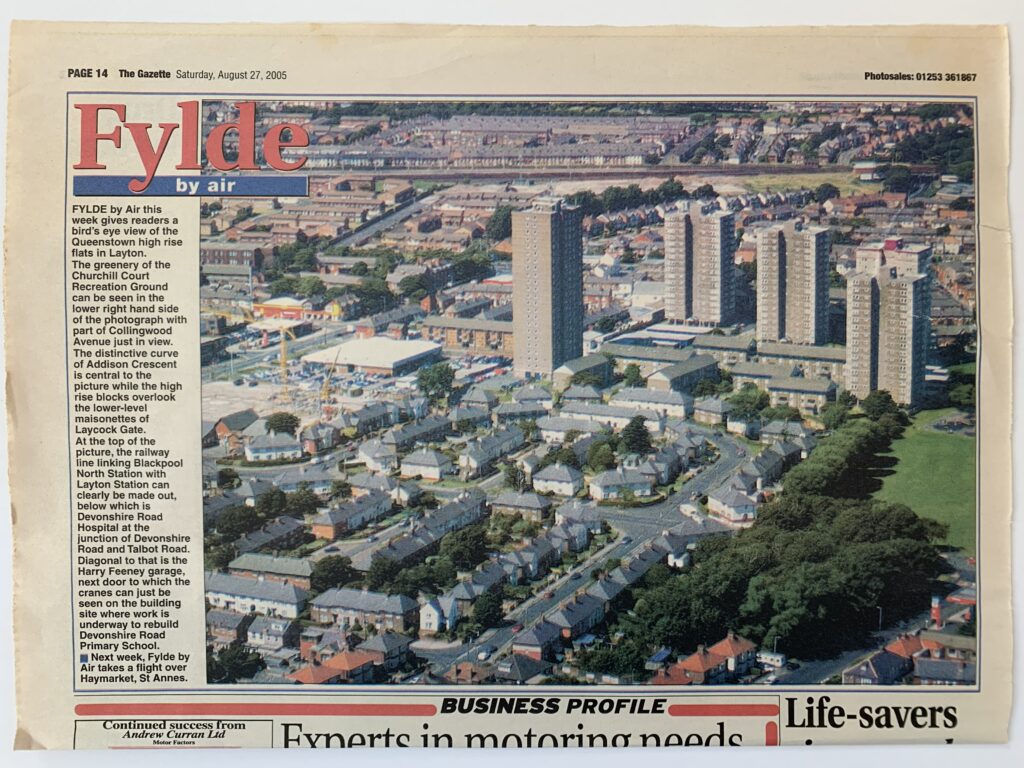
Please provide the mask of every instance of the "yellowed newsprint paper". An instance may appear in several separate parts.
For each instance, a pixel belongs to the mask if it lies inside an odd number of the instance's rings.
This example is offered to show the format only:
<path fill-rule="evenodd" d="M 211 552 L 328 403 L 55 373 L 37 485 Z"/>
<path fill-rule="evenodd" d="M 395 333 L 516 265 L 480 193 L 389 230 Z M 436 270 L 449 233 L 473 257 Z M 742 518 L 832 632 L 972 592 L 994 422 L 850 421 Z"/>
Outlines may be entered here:
<path fill-rule="evenodd" d="M 1002 27 L 606 29 L 15 23 L 12 33 L 5 270 L 19 748 L 584 748 L 1004 742 L 1011 699 L 1011 274 L 1007 187 L 1009 96 L 1007 33 Z"/>

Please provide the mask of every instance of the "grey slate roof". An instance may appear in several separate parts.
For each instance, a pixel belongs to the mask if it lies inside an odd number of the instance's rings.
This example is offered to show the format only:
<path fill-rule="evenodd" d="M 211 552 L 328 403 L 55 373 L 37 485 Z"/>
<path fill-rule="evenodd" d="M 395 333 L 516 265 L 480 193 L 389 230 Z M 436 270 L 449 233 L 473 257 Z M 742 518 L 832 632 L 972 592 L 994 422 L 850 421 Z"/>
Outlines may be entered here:
<path fill-rule="evenodd" d="M 384 493 L 391 493 L 399 484 L 398 480 L 390 476 L 367 472 L 361 472 L 351 477 L 348 482 L 354 488 L 365 490 L 372 490 Z"/>
<path fill-rule="evenodd" d="M 489 410 L 499 403 L 497 396 L 492 392 L 477 386 L 469 390 L 466 395 L 462 398 L 461 403 L 468 406 L 480 407 Z"/>
<path fill-rule="evenodd" d="M 359 448 L 359 454 L 368 457 L 393 457 L 398 454 L 393 446 L 385 443 L 380 440 L 375 438 L 364 442 Z"/>
<path fill-rule="evenodd" d="M 689 359 L 695 355 L 691 349 L 681 349 L 672 347 L 635 345 L 618 342 L 607 342 L 601 346 L 602 356 L 606 354 L 621 358 L 673 363 L 680 363 Z"/>
<path fill-rule="evenodd" d="M 508 419 L 515 418 L 527 418 L 546 415 L 547 411 L 545 407 L 532 403 L 503 402 L 494 408 L 494 414 L 500 417 Z"/>
<path fill-rule="evenodd" d="M 409 637 L 402 634 L 390 632 L 383 632 L 369 638 L 357 646 L 357 650 L 382 652 L 386 655 L 396 649 L 401 650 L 407 649 L 413 640 Z"/>
<path fill-rule="evenodd" d="M 227 611 L 216 609 L 212 609 L 206 613 L 206 623 L 208 627 L 226 630 L 235 630 L 250 618 L 248 614 L 244 614 L 231 611 Z"/>
<path fill-rule="evenodd" d="M 637 470 L 619 467 L 614 470 L 609 470 L 598 474 L 593 477 L 590 485 L 606 486 L 610 485 L 637 484 L 650 483 L 650 479 Z"/>
<path fill-rule="evenodd" d="M 463 404 L 451 409 L 449 413 L 449 420 L 454 424 L 464 421 L 475 422 L 481 422 L 489 419 L 489 414 L 487 410 Z"/>
<path fill-rule="evenodd" d="M 556 626 L 564 628 L 571 628 L 586 620 L 591 616 L 603 610 L 602 602 L 590 594 L 584 593 L 576 596 L 547 617 L 547 620 Z"/>
<path fill-rule="evenodd" d="M 251 598 L 293 604 L 301 604 L 308 595 L 308 591 L 290 584 L 275 581 L 261 580 L 236 576 L 217 572 L 207 572 L 205 578 L 205 588 L 207 592 L 219 593 L 246 598 Z"/>
<path fill-rule="evenodd" d="M 695 354 L 690 357 L 680 362 L 668 366 L 657 371 L 651 375 L 651 378 L 665 379 L 670 380 L 680 377 L 690 375 L 703 370 L 717 368 L 717 361 L 709 355 L 703 355 Z"/>
<path fill-rule="evenodd" d="M 534 480 L 561 482 L 575 482 L 581 479 L 583 475 L 580 471 L 571 466 L 559 463 L 549 465 L 534 475 Z"/>
<path fill-rule="evenodd" d="M 560 432 L 567 432 L 571 430 L 576 430 L 582 433 L 592 433 L 598 429 L 594 422 L 586 419 L 579 419 L 564 417 L 547 416 L 536 420 L 536 424 L 539 429 L 544 430 Z"/>
<path fill-rule="evenodd" d="M 563 363 L 555 372 L 566 372 L 573 374 L 596 367 L 609 364 L 607 357 L 599 353 L 592 354 L 569 360 Z"/>
<path fill-rule="evenodd" d="M 518 403 L 536 403 L 549 401 L 553 399 L 552 393 L 541 387 L 534 385 L 527 385 L 515 391 L 512 395 L 513 400 Z"/>
<path fill-rule="evenodd" d="M 281 516 L 266 523 L 260 528 L 241 537 L 234 542 L 234 546 L 239 553 L 245 553 L 257 550 L 293 533 L 302 528 L 304 523 L 296 519 L 288 516 Z"/>
<path fill-rule="evenodd" d="M 695 407 L 696 410 L 717 414 L 726 414 L 732 411 L 734 407 L 731 403 L 720 398 L 714 397 L 707 397 L 696 401 Z"/>
<path fill-rule="evenodd" d="M 776 390 L 807 393 L 818 395 L 826 395 L 837 388 L 832 380 L 824 378 L 782 377 L 769 379 L 768 388 Z"/>
<path fill-rule="evenodd" d="M 257 499 L 265 493 L 273 489 L 274 484 L 257 476 L 249 476 L 242 480 L 239 486 L 235 489 L 235 493 L 240 497 Z"/>
<path fill-rule="evenodd" d="M 274 484 L 279 487 L 297 485 L 304 483 L 314 484 L 332 483 L 335 478 L 327 464 L 317 464 L 288 469 L 273 479 Z"/>
<path fill-rule="evenodd" d="M 535 493 L 527 492 L 519 493 L 512 491 L 505 491 L 493 500 L 492 506 L 502 506 L 533 510 L 545 510 L 551 506 L 551 502 L 547 498 Z"/>
<path fill-rule="evenodd" d="M 424 449 L 420 449 L 406 456 L 402 461 L 403 465 L 432 467 L 437 468 L 442 468 L 452 463 L 447 456 L 437 451 Z"/>
<path fill-rule="evenodd" d="M 620 402 L 635 402 L 648 403 L 654 405 L 685 406 L 692 406 L 694 397 L 674 390 L 667 391 L 646 389 L 642 387 L 634 388 L 624 388 L 615 393 L 610 401 L 613 405 Z"/>
<path fill-rule="evenodd" d="M 383 444 L 400 446 L 409 445 L 432 435 L 448 431 L 449 421 L 445 418 L 438 416 L 427 416 L 419 421 L 413 422 L 390 428 L 383 436 L 382 440 Z"/>
<path fill-rule="evenodd" d="M 695 338 L 692 346 L 696 349 L 709 349 L 721 351 L 750 351 L 754 349 L 755 344 L 753 336 L 732 336 L 720 335 L 708 333 Z"/>
<path fill-rule="evenodd" d="M 731 507 L 747 506 L 755 501 L 752 497 L 726 483 L 711 491 L 708 495 L 726 506 Z"/>
<path fill-rule="evenodd" d="M 959 684 L 970 685 L 976 683 L 976 663 L 952 658 L 931 658 L 927 656 L 919 656 L 914 658 L 914 675 L 925 680 L 932 680 Z"/>
<path fill-rule="evenodd" d="M 636 416 L 643 416 L 646 420 L 659 421 L 659 414 L 649 410 L 638 410 L 634 408 L 585 402 L 572 402 L 566 404 L 562 409 L 562 414 L 571 416 L 580 415 L 611 418 L 621 418 L 630 419 Z"/>
<path fill-rule="evenodd" d="M 555 625 L 547 621 L 541 621 L 533 628 L 523 631 L 513 639 L 513 645 L 537 646 L 537 647 L 550 644 L 560 637 L 560 629 Z"/>
<path fill-rule="evenodd" d="M 570 401 L 584 400 L 601 401 L 601 394 L 597 389 L 590 385 L 572 385 L 562 393 L 561 398 L 563 402 Z"/>
<path fill-rule="evenodd" d="M 494 673 L 494 677 L 499 680 L 506 680 L 516 683 L 523 683 L 541 674 L 547 673 L 553 665 L 549 662 L 535 659 L 523 654 L 513 654 L 509 659 L 499 663 Z"/>
<path fill-rule="evenodd" d="M 318 608 L 327 610 L 334 609 L 342 609 L 398 615 L 403 615 L 417 608 L 417 601 L 405 595 L 389 595 L 377 592 L 345 588 L 335 588 L 324 592 L 312 601 L 312 605 Z"/>
<path fill-rule="evenodd" d="M 761 431 L 762 437 L 769 436 L 810 436 L 814 433 L 799 422 L 793 421 L 789 421 L 773 420 L 763 427 Z"/>
<path fill-rule="evenodd" d="M 792 366 L 744 361 L 737 363 L 731 367 L 731 371 L 734 376 L 769 379 L 779 377 L 783 377 L 794 376 L 799 370 L 796 366 Z"/>
<path fill-rule="evenodd" d="M 220 418 L 219 423 L 221 423 L 232 432 L 238 432 L 243 430 L 259 418 L 254 409 L 246 409 L 226 415 Z"/>
<path fill-rule="evenodd" d="M 280 557 L 267 554 L 247 553 L 237 557 L 229 563 L 228 568 L 238 570 L 248 570 L 284 576 L 303 577 L 309 577 L 312 573 L 313 567 L 309 560 L 303 558 L 285 557 Z"/>
<path fill-rule="evenodd" d="M 846 671 L 857 676 L 878 681 L 879 684 L 892 684 L 898 681 L 907 671 L 906 660 L 886 650 L 882 650 L 873 654 L 854 668 Z"/>

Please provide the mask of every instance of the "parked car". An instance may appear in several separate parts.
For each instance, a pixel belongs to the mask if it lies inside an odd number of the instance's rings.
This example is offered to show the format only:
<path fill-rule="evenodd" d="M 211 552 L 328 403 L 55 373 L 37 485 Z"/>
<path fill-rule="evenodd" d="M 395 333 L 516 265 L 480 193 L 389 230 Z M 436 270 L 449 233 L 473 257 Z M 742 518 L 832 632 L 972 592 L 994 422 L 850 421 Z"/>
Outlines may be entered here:
<path fill-rule="evenodd" d="M 492 654 L 496 652 L 497 648 L 492 645 L 483 645 L 480 649 L 477 655 L 478 661 L 485 661 L 490 658 Z"/>

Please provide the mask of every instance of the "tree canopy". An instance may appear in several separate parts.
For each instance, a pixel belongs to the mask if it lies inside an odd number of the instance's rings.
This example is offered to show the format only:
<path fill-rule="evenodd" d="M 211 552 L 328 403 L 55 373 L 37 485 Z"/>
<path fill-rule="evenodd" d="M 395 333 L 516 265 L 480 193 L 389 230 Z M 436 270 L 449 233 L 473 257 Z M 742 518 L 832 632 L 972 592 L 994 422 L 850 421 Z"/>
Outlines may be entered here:
<path fill-rule="evenodd" d="M 485 228 L 485 235 L 492 241 L 501 241 L 511 236 L 512 232 L 512 207 L 508 205 L 498 205 L 489 220 Z"/>
<path fill-rule="evenodd" d="M 652 441 L 650 432 L 643 416 L 639 415 L 632 418 L 622 430 L 620 442 L 620 450 L 625 450 L 632 453 L 647 454 L 652 450 Z"/>
<path fill-rule="evenodd" d="M 420 391 L 433 403 L 443 400 L 451 391 L 455 376 L 454 370 L 448 362 L 440 362 L 420 369 L 417 374 L 417 385 Z"/>
<path fill-rule="evenodd" d="M 904 505 L 842 495 L 857 488 L 840 480 L 850 465 L 861 473 L 876 452 L 886 450 L 892 436 L 883 424 L 857 418 L 823 440 L 811 457 L 785 474 L 783 493 L 761 507 L 755 525 L 735 536 L 704 539 L 694 552 L 695 568 L 634 591 L 633 613 L 622 617 L 619 624 L 641 653 L 662 644 L 687 654 L 701 643 L 713 643 L 731 629 L 768 648 L 777 643 L 789 655 L 806 658 L 825 657 L 864 640 L 877 627 L 879 608 L 891 622 L 922 611 L 942 564 L 932 543 L 942 537 L 944 526 L 921 518 Z"/>
<path fill-rule="evenodd" d="M 623 380 L 627 387 L 643 387 L 645 382 L 640 369 L 636 363 L 628 363 L 623 370 Z"/>
<path fill-rule="evenodd" d="M 748 383 L 726 400 L 733 405 L 732 417 L 744 420 L 755 418 L 765 409 L 769 407 L 769 394 L 752 383 Z"/>
<path fill-rule="evenodd" d="M 503 620 L 502 602 L 499 596 L 492 593 L 485 593 L 476 600 L 473 606 L 472 613 L 473 621 L 481 627 L 486 628 L 497 626 Z"/>
<path fill-rule="evenodd" d="M 292 413 L 280 411 L 272 414 L 266 417 L 265 426 L 266 432 L 276 434 L 284 433 L 295 436 L 300 425 L 299 417 Z"/>
<path fill-rule="evenodd" d="M 259 528 L 263 522 L 262 518 L 255 508 L 244 505 L 240 505 L 223 510 L 216 524 L 217 532 L 228 539 L 234 540 Z"/>
<path fill-rule="evenodd" d="M 860 408 L 868 418 L 877 421 L 883 414 L 896 414 L 901 412 L 899 407 L 895 402 L 891 394 L 884 390 L 875 390 L 868 394 L 864 399 L 860 401 Z"/>
<path fill-rule="evenodd" d="M 820 204 L 826 202 L 827 200 L 840 197 L 840 190 L 834 185 L 830 183 L 823 183 L 816 188 L 814 192 L 814 200 Z"/>
<path fill-rule="evenodd" d="M 442 557 L 447 558 L 458 570 L 471 570 L 484 561 L 487 555 L 486 526 L 478 524 L 469 526 L 449 534 L 442 539 L 439 553 Z"/>
<path fill-rule="evenodd" d="M 207 682 L 211 683 L 228 684 L 237 682 L 241 679 L 250 679 L 266 666 L 262 656 L 258 653 L 243 646 L 230 646 L 221 650 L 216 654 L 208 651 L 207 658 Z"/>
<path fill-rule="evenodd" d="M 311 586 L 314 591 L 321 592 L 330 589 L 344 586 L 358 580 L 360 573 L 352 567 L 351 560 L 347 557 L 336 555 L 330 555 L 317 561 L 313 569 L 311 577 Z"/>

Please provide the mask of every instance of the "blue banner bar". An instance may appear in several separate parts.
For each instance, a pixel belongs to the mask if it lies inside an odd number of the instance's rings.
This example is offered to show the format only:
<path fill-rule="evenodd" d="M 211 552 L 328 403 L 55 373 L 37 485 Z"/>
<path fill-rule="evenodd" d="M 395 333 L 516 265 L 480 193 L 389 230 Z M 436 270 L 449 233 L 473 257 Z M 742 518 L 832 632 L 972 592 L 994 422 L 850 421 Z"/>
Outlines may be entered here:
<path fill-rule="evenodd" d="M 308 197 L 308 176 L 268 175 L 170 176 L 155 176 L 144 192 L 130 192 L 128 182 L 141 179 L 137 176 L 77 175 L 73 177 L 73 195 L 78 196 L 125 196 L 200 197 Z"/>

